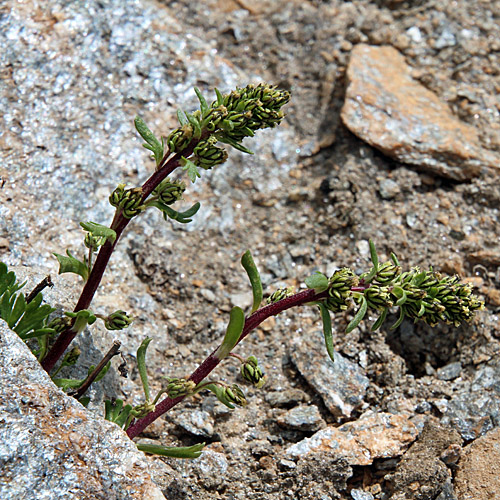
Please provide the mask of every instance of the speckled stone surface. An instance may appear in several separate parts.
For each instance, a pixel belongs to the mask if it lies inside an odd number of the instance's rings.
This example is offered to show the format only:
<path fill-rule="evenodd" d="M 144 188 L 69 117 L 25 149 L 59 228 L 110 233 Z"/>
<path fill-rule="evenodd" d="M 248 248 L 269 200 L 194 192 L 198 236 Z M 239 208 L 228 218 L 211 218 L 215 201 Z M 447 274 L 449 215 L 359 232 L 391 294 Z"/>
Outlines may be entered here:
<path fill-rule="evenodd" d="M 148 471 L 149 465 L 145 457 L 118 426 L 90 414 L 75 400 L 67 396 L 53 384 L 24 343 L 0 321 L 0 419 L 0 462 L 2 466 L 0 477 L 0 498 L 7 499 L 41 500 L 59 498 L 75 500 L 160 500 L 164 498 L 161 492 L 152 481 Z"/>

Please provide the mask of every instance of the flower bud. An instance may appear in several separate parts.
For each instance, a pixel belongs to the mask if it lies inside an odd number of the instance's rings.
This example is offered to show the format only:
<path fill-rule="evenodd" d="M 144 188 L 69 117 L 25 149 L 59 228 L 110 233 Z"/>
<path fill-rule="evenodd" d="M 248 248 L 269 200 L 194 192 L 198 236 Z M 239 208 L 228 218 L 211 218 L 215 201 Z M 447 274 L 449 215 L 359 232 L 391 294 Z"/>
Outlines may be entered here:
<path fill-rule="evenodd" d="M 230 387 L 226 387 L 224 390 L 224 395 L 227 400 L 231 403 L 235 404 L 239 406 L 247 406 L 247 401 L 243 392 L 235 383 Z"/>
<path fill-rule="evenodd" d="M 373 280 L 381 284 L 386 284 L 390 283 L 396 279 L 400 275 L 402 270 L 400 266 L 395 265 L 394 263 L 389 261 L 380 266 Z"/>
<path fill-rule="evenodd" d="M 65 316 L 63 317 L 58 317 L 53 319 L 46 327 L 54 329 L 56 334 L 60 334 L 61 333 L 68 328 L 71 327 L 72 322 L 72 318 Z"/>
<path fill-rule="evenodd" d="M 359 281 L 358 277 L 348 268 L 343 268 L 336 271 L 329 279 L 328 295 L 324 303 L 326 308 L 333 312 L 339 312 L 348 309 L 348 302 L 352 294 L 351 289 L 352 287 L 357 285 Z"/>
<path fill-rule="evenodd" d="M 190 143 L 193 137 L 193 128 L 190 124 L 186 124 L 179 128 L 178 128 L 171 132 L 167 139 L 167 145 L 171 152 L 180 152 L 184 150 Z"/>
<path fill-rule="evenodd" d="M 249 356 L 245 362 L 241 364 L 240 372 L 242 377 L 247 381 L 253 384 L 255 387 L 260 388 L 265 384 L 266 379 L 264 374 L 261 369 L 258 365 L 258 359 L 254 356 Z"/>
<path fill-rule="evenodd" d="M 294 287 L 282 287 L 284 288 L 280 288 L 274 292 L 267 298 L 266 303 L 268 305 L 279 301 L 293 294 Z"/>
<path fill-rule="evenodd" d="M 77 361 L 81 353 L 81 352 L 80 348 L 76 346 L 76 347 L 72 348 L 64 357 L 62 363 L 65 366 L 70 366 L 75 365 Z"/>
<path fill-rule="evenodd" d="M 127 315 L 127 313 L 121 310 L 118 310 L 106 317 L 105 321 L 104 319 L 105 328 L 109 330 L 121 330 L 127 327 L 132 323 L 133 319 Z"/>
<path fill-rule="evenodd" d="M 158 197 L 158 200 L 166 205 L 170 205 L 182 199 L 182 196 L 186 188 L 186 184 L 182 181 L 171 181 L 167 178 L 161 182 L 159 186 L 154 190 L 154 194 Z"/>
<path fill-rule="evenodd" d="M 169 378 L 166 390 L 167 395 L 172 399 L 174 399 L 178 397 L 192 394 L 195 388 L 196 388 L 196 384 L 192 381 L 184 378 Z"/>

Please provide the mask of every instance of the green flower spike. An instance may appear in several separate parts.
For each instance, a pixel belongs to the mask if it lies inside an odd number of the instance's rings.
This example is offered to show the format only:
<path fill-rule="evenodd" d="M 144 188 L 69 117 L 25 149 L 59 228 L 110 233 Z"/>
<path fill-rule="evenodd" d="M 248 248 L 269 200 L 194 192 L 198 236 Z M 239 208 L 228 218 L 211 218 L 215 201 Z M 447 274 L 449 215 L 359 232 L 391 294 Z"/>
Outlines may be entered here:
<path fill-rule="evenodd" d="M 210 169 L 216 165 L 224 163 L 227 159 L 228 155 L 225 149 L 216 146 L 217 140 L 214 136 L 211 136 L 207 139 L 199 142 L 194 151 L 193 161 L 197 167 L 198 166 L 206 170 Z"/>
<path fill-rule="evenodd" d="M 142 202 L 143 193 L 142 192 L 142 188 L 138 187 L 137 188 L 125 189 L 125 184 L 119 184 L 115 190 L 111 194 L 109 198 L 109 203 L 113 206 L 121 209 L 124 217 L 129 219 L 141 213 L 145 208 Z"/>

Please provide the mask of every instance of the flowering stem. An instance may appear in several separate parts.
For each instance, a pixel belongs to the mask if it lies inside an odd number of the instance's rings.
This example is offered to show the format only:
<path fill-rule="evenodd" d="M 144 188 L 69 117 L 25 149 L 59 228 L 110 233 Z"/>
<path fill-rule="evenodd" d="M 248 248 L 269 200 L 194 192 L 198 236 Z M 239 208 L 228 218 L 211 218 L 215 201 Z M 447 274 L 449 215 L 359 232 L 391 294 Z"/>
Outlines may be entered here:
<path fill-rule="evenodd" d="M 261 308 L 256 311 L 245 319 L 245 324 L 241 335 L 237 343 L 241 342 L 248 334 L 266 319 L 276 315 L 290 308 L 302 305 L 322 299 L 327 295 L 327 291 L 317 293 L 312 289 L 308 289 Z M 166 398 L 156 405 L 155 410 L 137 421 L 127 429 L 127 433 L 130 438 L 136 437 L 150 424 L 185 398 L 184 395 L 174 399 Z M 217 348 L 207 357 L 191 375 L 188 379 L 193 381 L 197 385 L 209 375 L 217 366 L 221 360 L 216 356 Z"/>
<path fill-rule="evenodd" d="M 123 216 L 121 210 L 117 210 L 110 227 L 116 232 L 116 240 L 112 243 L 108 240 L 100 249 L 88 279 L 85 284 L 74 310 L 76 312 L 89 308 L 97 289 L 99 286 L 110 258 L 124 230 L 131 220 Z M 177 153 L 149 178 L 142 186 L 143 198 L 143 202 L 152 192 L 169 174 L 179 166 L 180 162 L 181 156 L 189 156 L 198 142 L 198 140 L 194 140 L 182 153 Z M 60 334 L 42 362 L 42 367 L 49 373 L 64 353 L 77 334 L 72 328 L 68 328 Z"/>

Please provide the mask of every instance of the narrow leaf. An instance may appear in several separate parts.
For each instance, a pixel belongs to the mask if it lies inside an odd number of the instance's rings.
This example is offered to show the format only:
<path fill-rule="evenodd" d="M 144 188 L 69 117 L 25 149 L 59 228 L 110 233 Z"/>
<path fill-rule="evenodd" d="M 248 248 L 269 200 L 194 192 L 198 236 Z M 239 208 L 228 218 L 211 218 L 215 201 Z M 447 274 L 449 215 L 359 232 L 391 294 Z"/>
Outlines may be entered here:
<path fill-rule="evenodd" d="M 188 223 L 192 221 L 191 217 L 198 212 L 201 205 L 198 201 L 191 207 L 187 210 L 183 212 L 178 212 L 168 206 L 156 201 L 149 206 L 154 206 L 162 211 L 164 215 L 166 221 L 167 217 L 181 223 Z"/>
<path fill-rule="evenodd" d="M 8 319 L 7 317 L 7 322 L 10 329 L 13 329 L 14 326 L 24 313 L 26 309 L 26 299 L 22 293 L 17 296 L 14 306 L 10 312 Z"/>
<path fill-rule="evenodd" d="M 153 338 L 147 337 L 143 341 L 137 351 L 137 364 L 141 380 L 143 387 L 146 400 L 150 402 L 150 393 L 148 379 L 146 364 L 146 352 L 150 342 Z"/>
<path fill-rule="evenodd" d="M 377 272 L 378 270 L 379 264 L 378 257 L 375 246 L 372 240 L 370 238 L 369 242 L 369 246 L 371 259 L 374 267 Z"/>
<path fill-rule="evenodd" d="M 186 117 L 186 113 L 179 109 L 178 111 L 177 109 L 177 117 L 179 122 L 181 126 L 187 125 L 189 123 Z"/>
<path fill-rule="evenodd" d="M 215 354 L 218 359 L 224 359 L 231 351 L 237 343 L 243 330 L 245 319 L 243 310 L 240 307 L 236 306 L 231 309 L 229 322 L 223 342 Z"/>
<path fill-rule="evenodd" d="M 147 453 L 175 458 L 192 459 L 197 458 L 201 455 L 203 447 L 205 446 L 205 442 L 188 447 L 167 447 L 160 445 L 147 444 L 143 444 L 139 443 L 136 447 L 141 451 Z"/>
<path fill-rule="evenodd" d="M 106 226 L 97 223 L 91 222 L 80 222 L 80 226 L 86 231 L 92 234 L 92 236 L 104 237 L 112 243 L 116 240 L 116 232 L 110 228 Z"/>
<path fill-rule="evenodd" d="M 330 313 L 323 303 L 319 302 L 318 304 L 320 311 L 322 319 L 323 325 L 323 331 L 327 352 L 332 362 L 335 362 L 334 355 L 334 351 L 332 330 L 332 326 Z"/>
<path fill-rule="evenodd" d="M 241 263 L 245 270 L 251 283 L 253 296 L 253 303 L 251 313 L 255 312 L 259 307 L 262 301 L 263 295 L 263 289 L 259 272 L 257 268 L 253 258 L 249 250 L 247 250 L 243 255 L 241 259 Z"/>
<path fill-rule="evenodd" d="M 349 323 L 346 329 L 346 333 L 349 333 L 357 327 L 363 319 L 366 314 L 367 310 L 367 301 L 365 297 L 361 295 L 361 302 L 360 307 L 352 321 Z"/>
<path fill-rule="evenodd" d="M 244 146 L 233 139 L 229 137 L 228 137 L 224 134 L 217 134 L 217 138 L 220 142 L 231 145 L 233 147 L 238 150 L 248 154 L 254 154 L 253 152 Z"/>
<path fill-rule="evenodd" d="M 196 87 L 194 87 L 194 90 L 197 96 L 200 103 L 200 109 L 202 113 L 202 115 L 205 115 L 209 109 L 209 107 L 207 103 L 200 90 Z"/>
<path fill-rule="evenodd" d="M 399 315 L 398 320 L 390 327 L 391 331 L 393 329 L 395 329 L 401 325 L 405 316 L 404 310 L 401 306 L 399 310 Z"/>
<path fill-rule="evenodd" d="M 193 128 L 193 135 L 196 139 L 200 138 L 201 134 L 201 126 L 200 122 L 197 117 L 196 118 L 193 114 L 187 113 L 186 112 L 186 117 Z"/>
<path fill-rule="evenodd" d="M 217 106 L 218 106 L 222 105 L 224 100 L 223 101 L 223 96 L 220 91 L 216 88 L 214 90 L 216 94 L 217 100 Z"/>
<path fill-rule="evenodd" d="M 388 312 L 388 308 L 384 309 L 376 321 L 372 326 L 371 331 L 375 331 L 382 325 L 386 318 Z"/>
<path fill-rule="evenodd" d="M 305 279 L 306 286 L 310 289 L 314 289 L 317 294 L 327 289 L 329 285 L 328 279 L 323 273 L 317 272 Z"/>

